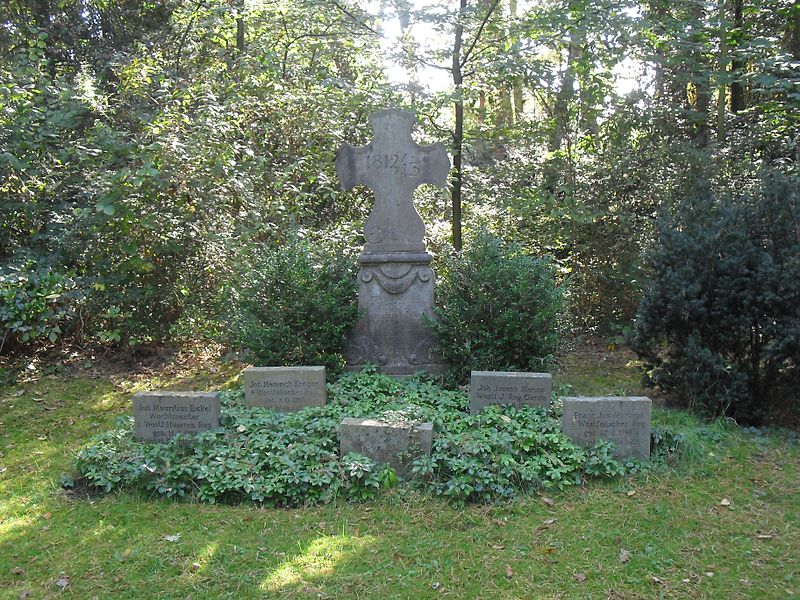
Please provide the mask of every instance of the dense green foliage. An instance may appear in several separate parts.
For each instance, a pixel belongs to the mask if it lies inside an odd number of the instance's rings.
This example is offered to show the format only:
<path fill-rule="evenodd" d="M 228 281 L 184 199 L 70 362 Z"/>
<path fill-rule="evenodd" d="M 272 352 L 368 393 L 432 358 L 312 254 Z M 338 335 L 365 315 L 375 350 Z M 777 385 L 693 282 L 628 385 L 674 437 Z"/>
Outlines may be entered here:
<path fill-rule="evenodd" d="M 224 301 L 228 313 L 223 319 L 228 342 L 232 347 L 246 351 L 250 360 L 262 365 L 324 365 L 334 374 L 344 366 L 344 343 L 358 317 L 355 257 L 342 248 L 317 241 L 310 242 L 293 235 L 285 243 L 252 249 L 250 256 L 242 258 Z"/>
<path fill-rule="evenodd" d="M 430 247 L 442 256 L 452 253 L 450 234 L 460 222 L 467 239 L 481 228 L 520 244 L 527 256 L 552 256 L 559 278 L 569 279 L 570 326 L 612 333 L 631 324 L 648 271 L 640 255 L 653 241 L 653 215 L 676 204 L 702 182 L 714 196 L 752 186 L 762 166 L 796 174 L 800 109 L 800 7 L 792 0 L 694 0 L 680 3 L 657 0 L 547 0 L 529 4 L 475 1 L 429 9 L 403 1 L 318 3 L 310 0 L 250 2 L 41 1 L 9 0 L 0 19 L 0 265 L 2 352 L 24 352 L 61 343 L 134 345 L 196 336 L 220 328 L 218 299 L 238 270 L 238 260 L 252 244 L 272 247 L 292 229 L 353 240 L 369 210 L 372 195 L 363 188 L 342 194 L 337 185 L 333 160 L 340 141 L 362 144 L 369 140 L 368 114 L 385 106 L 412 107 L 417 113 L 417 141 L 444 140 L 461 163 L 450 192 L 462 195 L 463 214 L 457 215 L 445 192 L 421 188 L 416 202 L 428 228 Z"/>
<path fill-rule="evenodd" d="M 555 353 L 558 345 L 560 321 L 564 303 L 562 289 L 556 285 L 553 266 L 547 261 L 525 255 L 520 246 L 506 243 L 480 231 L 460 254 L 443 259 L 442 274 L 437 286 L 436 319 L 429 323 L 439 338 L 440 352 L 450 367 L 450 375 L 457 382 L 465 382 L 471 370 L 542 371 Z"/>
<path fill-rule="evenodd" d="M 646 361 L 653 382 L 677 395 L 687 405 L 714 414 L 726 414 L 747 422 L 757 421 L 773 406 L 794 395 L 799 375 L 800 329 L 800 181 L 772 173 L 765 176 L 761 187 L 753 191 L 716 197 L 705 193 L 695 194 L 679 204 L 674 215 L 664 214 L 657 227 L 657 244 L 648 258 L 653 277 L 644 295 L 633 330 L 632 345 Z"/>
<path fill-rule="evenodd" d="M 80 476 L 106 492 L 124 488 L 138 489 L 169 497 L 193 497 L 206 502 L 228 502 L 248 499 L 273 506 L 314 504 L 338 498 L 365 499 L 398 481 L 391 468 L 379 468 L 367 457 L 351 454 L 339 458 L 337 427 L 343 417 L 371 417 L 411 423 L 432 422 L 437 432 L 432 455 L 414 460 L 415 485 L 457 502 L 487 501 L 512 497 L 522 492 L 580 484 L 587 477 L 607 477 L 622 473 L 625 467 L 611 457 L 611 446 L 604 442 L 587 451 L 574 445 L 560 430 L 558 413 L 530 408 L 519 409 L 494 407 L 470 417 L 466 393 L 449 391 L 417 377 L 402 382 L 386 376 L 363 373 L 345 375 L 329 387 L 328 405 L 285 414 L 259 408 L 245 409 L 241 391 L 224 393 L 221 431 L 201 433 L 191 444 L 177 438 L 168 444 L 137 443 L 132 438 L 133 420 L 121 416 L 118 428 L 101 434 L 77 455 L 76 466 Z M 659 436 L 656 456 L 672 455 L 679 450 L 675 435 L 665 431 Z"/>

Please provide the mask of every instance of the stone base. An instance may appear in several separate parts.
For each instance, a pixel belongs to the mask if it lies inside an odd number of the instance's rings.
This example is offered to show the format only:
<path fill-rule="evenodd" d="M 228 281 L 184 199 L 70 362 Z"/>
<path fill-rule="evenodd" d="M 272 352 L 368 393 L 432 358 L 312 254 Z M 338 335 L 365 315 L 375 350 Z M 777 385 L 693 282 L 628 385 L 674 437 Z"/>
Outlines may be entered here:
<path fill-rule="evenodd" d="M 430 266 L 431 256 L 426 253 L 397 253 L 365 254 L 360 258 L 361 268 L 358 276 L 359 290 L 359 307 L 363 314 L 349 341 L 346 353 L 347 369 L 353 371 L 361 370 L 366 363 L 373 363 L 381 373 L 397 376 L 410 376 L 417 372 L 440 373 L 446 370 L 446 366 L 436 354 L 437 339 L 425 323 L 425 317 L 433 318 L 434 294 L 434 275 Z"/>
<path fill-rule="evenodd" d="M 433 423 L 427 423 L 416 425 L 401 423 L 389 423 L 373 419 L 361 419 L 348 417 L 343 419 L 339 431 L 341 456 L 353 452 L 365 455 L 380 464 L 389 464 L 400 476 L 411 477 L 411 463 L 420 456 L 425 455 L 430 456 L 433 438 Z"/>

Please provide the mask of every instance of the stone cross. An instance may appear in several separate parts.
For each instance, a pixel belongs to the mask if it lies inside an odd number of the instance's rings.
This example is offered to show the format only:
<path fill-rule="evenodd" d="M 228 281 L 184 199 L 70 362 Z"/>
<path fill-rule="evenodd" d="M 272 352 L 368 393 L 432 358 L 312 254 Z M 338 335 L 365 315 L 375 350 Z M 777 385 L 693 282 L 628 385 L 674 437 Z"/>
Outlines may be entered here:
<path fill-rule="evenodd" d="M 413 191 L 420 184 L 429 183 L 442 187 L 446 185 L 450 164 L 442 142 L 427 146 L 419 146 L 411 139 L 411 132 L 414 121 L 414 113 L 395 109 L 385 109 L 373 113 L 369 118 L 374 131 L 374 140 L 364 147 L 354 147 L 345 142 L 341 145 L 336 160 L 336 168 L 343 189 L 347 190 L 361 183 L 374 189 L 375 205 L 365 225 L 365 254 L 401 252 L 424 252 L 424 224 L 412 202 Z"/>

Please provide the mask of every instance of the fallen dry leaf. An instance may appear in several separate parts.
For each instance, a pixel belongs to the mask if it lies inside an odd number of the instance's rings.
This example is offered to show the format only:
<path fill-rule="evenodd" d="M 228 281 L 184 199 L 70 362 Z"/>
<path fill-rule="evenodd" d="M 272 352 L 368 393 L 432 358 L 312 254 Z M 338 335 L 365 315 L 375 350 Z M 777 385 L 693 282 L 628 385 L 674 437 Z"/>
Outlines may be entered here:
<path fill-rule="evenodd" d="M 629 552 L 625 549 L 623 548 L 621 549 L 620 550 L 619 559 L 620 563 L 624 564 L 629 562 L 630 558 Z"/>
<path fill-rule="evenodd" d="M 584 573 L 574 573 L 572 577 L 573 577 L 574 580 L 578 582 L 582 582 L 586 581 L 587 577 Z"/>
<path fill-rule="evenodd" d="M 662 579 L 656 576 L 652 576 L 652 582 L 655 584 L 664 585 L 665 583 L 666 582 Z"/>
<path fill-rule="evenodd" d="M 731 500 L 726 498 L 724 498 L 718 503 L 722 506 L 730 506 L 731 504 Z"/>
<path fill-rule="evenodd" d="M 542 497 L 541 499 L 543 503 L 549 507 L 553 507 L 555 506 L 555 502 L 551 499 L 547 497 Z"/>
<path fill-rule="evenodd" d="M 199 563 L 195 562 L 193 562 L 190 567 L 190 571 L 194 573 L 198 572 L 202 567 Z"/>
<path fill-rule="evenodd" d="M 551 526 L 556 522 L 556 519 L 547 519 L 536 529 L 540 531 L 548 529 Z"/>
<path fill-rule="evenodd" d="M 25 572 L 22 568 L 18 567 L 12 567 L 10 570 L 10 574 L 15 575 L 23 575 L 26 573 Z"/>
<path fill-rule="evenodd" d="M 756 537 L 758 539 L 772 539 L 773 537 L 773 535 L 769 534 L 757 534 Z"/>
<path fill-rule="evenodd" d="M 173 543 L 179 541 L 181 533 L 177 533 L 179 534 L 171 535 L 164 535 L 163 538 L 165 540 Z"/>
<path fill-rule="evenodd" d="M 626 495 L 630 497 L 635 495 L 636 493 L 636 491 L 634 490 L 629 490 Z"/>
<path fill-rule="evenodd" d="M 502 544 L 492 544 L 491 547 L 492 548 L 496 550 L 501 550 L 505 548 L 506 547 Z"/>
<path fill-rule="evenodd" d="M 52 513 L 50 512 L 46 512 L 48 513 L 43 514 L 43 518 L 46 520 L 50 520 L 52 517 Z"/>
<path fill-rule="evenodd" d="M 513 570 L 510 565 L 506 565 L 505 570 L 505 575 L 508 579 L 512 578 L 514 574 Z"/>

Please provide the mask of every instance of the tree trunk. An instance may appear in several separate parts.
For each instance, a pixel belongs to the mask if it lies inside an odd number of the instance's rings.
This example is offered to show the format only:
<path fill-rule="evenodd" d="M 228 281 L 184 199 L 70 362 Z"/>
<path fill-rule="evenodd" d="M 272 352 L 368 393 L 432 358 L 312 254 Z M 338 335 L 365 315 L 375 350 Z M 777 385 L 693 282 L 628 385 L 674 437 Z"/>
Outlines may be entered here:
<path fill-rule="evenodd" d="M 522 117 L 524 108 L 524 98 L 523 94 L 524 80 L 522 75 L 518 75 L 514 77 L 512 89 L 514 122 L 518 123 Z M 509 12 L 512 22 L 516 19 L 518 6 L 517 0 L 509 0 Z M 518 52 L 518 39 L 516 35 L 511 38 L 511 49 Z"/>
<path fill-rule="evenodd" d="M 719 7 L 720 33 L 720 45 L 718 67 L 721 82 L 718 86 L 717 111 L 717 142 L 721 143 L 725 140 L 726 134 L 725 128 L 726 112 L 726 88 L 724 80 L 724 76 L 727 71 L 728 59 L 727 30 L 727 25 L 725 12 L 725 0 L 719 0 Z"/>
<path fill-rule="evenodd" d="M 574 28 L 570 33 L 570 39 L 568 47 L 568 51 L 567 62 L 561 84 L 553 106 L 553 113 L 554 125 L 549 138 L 549 151 L 554 152 L 560 149 L 564 138 L 567 132 L 569 116 L 570 103 L 574 96 L 574 85 L 575 79 L 574 66 L 574 62 L 577 55 L 577 46 L 574 39 Z"/>
<path fill-rule="evenodd" d="M 240 53 L 244 52 L 245 46 L 245 30 L 244 13 L 244 0 L 240 0 L 237 2 L 236 21 L 236 27 L 237 31 L 236 36 L 236 43 L 237 49 Z"/>
<path fill-rule="evenodd" d="M 692 51 L 696 57 L 693 76 L 695 90 L 692 117 L 694 131 L 693 136 L 695 144 L 699 147 L 707 147 L 709 140 L 709 112 L 711 101 L 711 86 L 709 74 L 710 69 L 707 63 L 706 44 L 703 38 L 702 26 L 705 21 L 705 12 L 703 0 L 692 0 L 691 13 L 697 33 L 692 38 L 693 47 Z"/>
<path fill-rule="evenodd" d="M 451 200 L 452 218 L 452 242 L 456 251 L 460 251 L 462 247 L 462 159 L 464 118 L 462 58 L 461 53 L 464 29 L 463 20 L 466 14 L 467 0 L 460 0 L 458 20 L 456 24 L 452 61 L 452 73 L 455 90 L 455 99 L 454 103 L 455 115 L 455 122 L 453 138 L 453 170 Z"/>
<path fill-rule="evenodd" d="M 744 87 L 742 78 L 744 67 L 744 62 L 734 52 L 734 57 L 731 63 L 731 68 L 733 79 L 730 86 L 731 104 L 731 111 L 735 114 L 745 109 Z M 739 47 L 743 46 L 743 0 L 734 0 L 733 5 L 733 25 Z"/>

